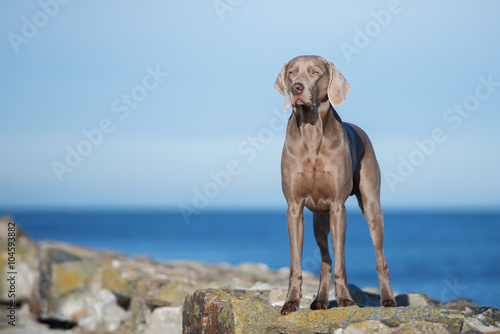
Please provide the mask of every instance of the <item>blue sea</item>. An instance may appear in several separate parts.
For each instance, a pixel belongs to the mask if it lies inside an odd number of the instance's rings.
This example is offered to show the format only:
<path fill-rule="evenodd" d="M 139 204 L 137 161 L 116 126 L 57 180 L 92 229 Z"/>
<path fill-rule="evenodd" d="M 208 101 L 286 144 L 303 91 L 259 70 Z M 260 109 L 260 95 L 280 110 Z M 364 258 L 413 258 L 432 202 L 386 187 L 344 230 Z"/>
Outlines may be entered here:
<path fill-rule="evenodd" d="M 285 211 L 254 211 L 203 212 L 192 216 L 189 225 L 178 212 L 146 211 L 80 211 L 76 212 L 50 211 L 2 211 L 13 217 L 27 234 L 36 240 L 54 240 L 101 249 L 117 250 L 127 255 L 146 255 L 156 260 L 191 260 L 214 264 L 224 262 L 232 264 L 247 262 L 262 262 L 275 269 L 289 266 L 289 249 L 287 233 Z M 500 307 L 500 212 L 490 211 L 455 212 L 425 211 L 385 212 L 385 253 L 389 266 L 393 291 L 426 293 L 436 300 L 445 301 L 457 298 L 468 298 L 483 306 Z M 348 282 L 362 287 L 373 286 L 378 287 L 374 253 L 367 225 L 359 210 L 348 210 L 347 224 L 346 261 Z M 303 262 L 303 269 L 319 275 L 320 257 L 312 231 L 312 216 L 308 211 L 305 215 L 306 221 Z"/>

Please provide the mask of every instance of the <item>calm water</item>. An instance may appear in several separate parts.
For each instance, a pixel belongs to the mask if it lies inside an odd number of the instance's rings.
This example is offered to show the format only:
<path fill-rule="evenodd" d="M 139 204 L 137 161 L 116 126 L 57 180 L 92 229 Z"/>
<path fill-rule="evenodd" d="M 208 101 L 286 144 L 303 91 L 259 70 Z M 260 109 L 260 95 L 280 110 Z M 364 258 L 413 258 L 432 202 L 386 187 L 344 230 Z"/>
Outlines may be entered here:
<path fill-rule="evenodd" d="M 130 212 L 105 211 L 101 212 L 8 212 L 30 236 L 37 240 L 57 240 L 96 248 L 117 250 L 128 255 L 147 255 L 158 260 L 194 260 L 209 263 L 227 262 L 233 264 L 244 262 L 262 262 L 276 269 L 289 266 L 289 249 L 286 225 L 285 212 L 252 211 L 238 212 L 213 212 L 192 216 L 191 224 L 186 224 L 179 213 L 146 211 Z M 482 305 L 500 307 L 500 212 L 385 212 L 385 252 L 390 268 L 393 290 L 404 292 L 416 291 L 429 294 L 435 299 L 443 301 L 456 298 L 469 298 Z M 349 213 L 346 246 L 346 260 L 348 281 L 361 287 L 378 286 L 374 253 L 367 225 L 361 214 Z M 313 236 L 311 215 L 307 213 L 306 219 L 303 268 L 319 275 L 320 257 Z"/>

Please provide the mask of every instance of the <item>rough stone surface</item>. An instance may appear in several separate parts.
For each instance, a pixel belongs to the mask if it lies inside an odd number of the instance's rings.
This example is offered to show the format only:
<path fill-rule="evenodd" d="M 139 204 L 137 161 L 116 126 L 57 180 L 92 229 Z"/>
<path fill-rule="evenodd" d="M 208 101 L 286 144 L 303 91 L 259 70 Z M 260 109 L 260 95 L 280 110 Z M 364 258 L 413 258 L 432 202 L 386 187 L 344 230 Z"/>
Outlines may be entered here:
<path fill-rule="evenodd" d="M 198 291 L 187 297 L 184 305 L 183 318 L 183 333 L 263 333 L 280 315 L 279 310 L 263 300 L 260 292 L 234 290 L 228 291 L 210 289 Z"/>
<path fill-rule="evenodd" d="M 481 307 L 468 299 L 457 299 L 443 304 L 425 295 L 414 293 L 396 295 L 398 308 L 381 308 L 378 290 L 371 288 L 363 290 L 354 285 L 348 285 L 357 307 L 337 308 L 332 286 L 330 308 L 321 312 L 308 309 L 317 292 L 318 278 L 308 273 L 303 274 L 303 296 L 299 311 L 286 316 L 280 316 L 280 309 L 286 298 L 288 279 L 288 268 L 276 271 L 262 264 L 250 263 L 234 266 L 226 264 L 210 265 L 193 262 L 155 262 L 147 258 L 129 258 L 117 253 L 95 250 L 58 243 L 44 242 L 37 244 L 24 235 L 20 227 L 16 225 L 16 265 L 18 269 L 17 327 L 9 326 L 3 317 L 0 323 L 0 333 L 52 334 L 57 333 L 86 334 L 94 333 L 101 334 L 220 333 L 333 333 L 337 334 L 360 333 L 500 333 L 500 309 Z M 0 273 L 7 273 L 8 258 L 3 251 L 0 257 Z M 1 230 L 5 232 L 10 219 L 0 219 Z M 0 246 L 8 247 L 6 235 L 0 234 Z M 4 294 L 6 286 L 0 284 L 0 289 Z M 1 298 L 0 303 L 9 301 Z"/>
<path fill-rule="evenodd" d="M 248 326 L 251 326 L 254 318 L 260 319 L 259 328 L 254 327 L 237 327 L 238 322 L 237 315 L 247 312 L 246 304 L 239 301 L 253 302 L 253 309 L 264 310 L 266 305 L 272 306 L 269 302 L 269 296 L 275 292 L 268 294 L 262 290 L 258 294 L 250 295 L 246 291 L 226 290 L 216 290 L 210 289 L 198 291 L 186 298 L 183 315 L 183 333 L 266 333 L 270 334 L 287 333 L 334 333 L 339 334 L 350 333 L 493 333 L 500 330 L 498 318 L 500 314 L 500 310 L 492 308 L 479 308 L 472 312 L 457 311 L 453 308 L 463 308 L 464 304 L 471 306 L 471 302 L 467 300 L 458 300 L 454 303 L 441 304 L 442 308 L 430 306 L 402 306 L 395 308 L 371 307 L 360 307 L 356 306 L 345 308 L 334 307 L 324 311 L 315 311 L 305 308 L 286 316 L 279 316 L 279 307 L 274 307 L 274 311 L 269 310 L 265 312 L 269 317 L 265 318 L 258 314 L 254 316 L 247 315 Z M 371 300 L 373 292 L 364 297 L 360 296 L 365 292 L 354 286 L 349 288 L 356 291 L 358 301 Z M 440 304 L 423 295 L 416 299 L 420 303 L 423 299 L 434 304 Z M 406 296 L 404 300 L 408 301 L 415 300 Z"/>
<path fill-rule="evenodd" d="M 152 313 L 150 321 L 149 330 L 150 334 L 180 333 L 182 333 L 182 306 L 176 306 L 174 307 L 164 307 L 156 308 Z"/>
<path fill-rule="evenodd" d="M 300 311 L 280 318 L 269 328 L 267 333 L 273 334 L 284 333 L 289 333 L 295 330 L 305 333 L 329 333 L 333 332 L 337 329 L 342 329 L 354 324 L 369 320 L 377 320 L 382 324 L 390 328 L 397 328 L 401 327 L 409 322 L 416 322 L 439 323 L 451 333 L 460 333 L 463 322 L 459 315 L 452 311 L 442 310 L 431 307 L 414 306 L 406 307 L 389 308 L 375 307 L 366 307 L 362 308 L 354 306 L 345 308 L 334 308 L 323 311 L 300 310 Z"/>
<path fill-rule="evenodd" d="M 57 319 L 62 321 L 75 322 L 85 313 L 85 298 L 88 292 L 90 281 L 96 270 L 96 264 L 88 258 L 86 250 L 61 246 L 42 245 L 38 286 L 38 303 L 39 317 L 44 320 Z"/>

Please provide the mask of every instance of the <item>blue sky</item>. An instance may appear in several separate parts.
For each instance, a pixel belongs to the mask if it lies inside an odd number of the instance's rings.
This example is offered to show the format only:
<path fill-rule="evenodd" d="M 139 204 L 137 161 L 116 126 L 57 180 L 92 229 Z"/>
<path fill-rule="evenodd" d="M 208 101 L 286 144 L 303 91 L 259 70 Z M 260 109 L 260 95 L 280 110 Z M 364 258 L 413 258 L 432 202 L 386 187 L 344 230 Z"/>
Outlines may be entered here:
<path fill-rule="evenodd" d="M 284 208 L 280 177 L 280 156 L 285 134 L 283 121 L 292 110 L 284 110 L 284 99 L 272 86 L 284 63 L 297 55 L 316 54 L 334 62 L 352 87 L 345 103 L 336 109 L 344 120 L 359 125 L 370 135 L 382 170 L 382 203 L 388 208 L 500 208 L 499 148 L 500 138 L 500 46 L 499 1 L 466 2 L 398 1 L 227 1 L 115 1 L 41 0 L 37 2 L 13 1 L 0 3 L 0 79 L 1 105 L 0 122 L 0 206 L 30 208 L 147 207 L 195 210 L 250 207 Z"/>

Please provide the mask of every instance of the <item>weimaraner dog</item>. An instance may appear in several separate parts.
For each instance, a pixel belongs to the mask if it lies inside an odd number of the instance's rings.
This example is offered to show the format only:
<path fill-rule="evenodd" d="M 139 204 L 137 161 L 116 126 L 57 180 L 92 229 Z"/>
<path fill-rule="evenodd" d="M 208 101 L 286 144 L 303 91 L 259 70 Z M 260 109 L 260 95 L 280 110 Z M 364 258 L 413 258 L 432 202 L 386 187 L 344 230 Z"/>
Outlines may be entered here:
<path fill-rule="evenodd" d="M 343 103 L 350 90 L 349 84 L 333 64 L 318 56 L 299 56 L 285 64 L 275 83 L 275 87 L 285 98 L 285 107 L 292 105 L 293 111 L 288 123 L 281 161 L 282 189 L 288 205 L 287 214 L 287 224 L 290 247 L 290 268 L 289 287 L 286 301 L 280 313 L 285 315 L 298 310 L 301 296 L 302 274 L 301 269 L 304 227 L 303 209 L 304 205 L 313 212 L 314 234 L 321 253 L 320 283 L 317 297 L 311 305 L 311 309 L 326 309 L 329 304 L 329 289 L 332 272 L 332 264 L 328 247 L 328 233 L 332 231 L 334 258 L 334 266 L 333 277 L 338 305 L 342 307 L 355 305 L 348 289 L 345 265 L 346 210 L 345 202 L 349 196 L 356 195 L 360 207 L 368 223 L 376 257 L 376 264 L 381 292 L 381 306 L 394 307 L 396 303 L 391 290 L 388 265 L 383 252 L 383 215 L 380 204 L 380 188 L 381 180 L 379 167 L 370 140 L 360 128 L 352 124 L 342 122 L 334 107 Z"/>

